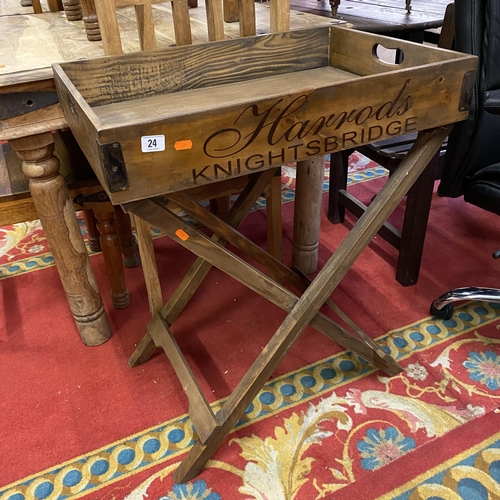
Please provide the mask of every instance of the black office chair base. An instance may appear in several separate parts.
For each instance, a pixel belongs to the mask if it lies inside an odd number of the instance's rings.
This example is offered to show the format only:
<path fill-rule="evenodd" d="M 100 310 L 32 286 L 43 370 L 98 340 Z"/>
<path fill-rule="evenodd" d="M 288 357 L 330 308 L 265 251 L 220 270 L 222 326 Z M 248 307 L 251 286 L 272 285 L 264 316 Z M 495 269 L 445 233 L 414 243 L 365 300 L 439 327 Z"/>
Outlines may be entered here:
<path fill-rule="evenodd" d="M 453 303 L 460 301 L 467 300 L 484 301 L 496 303 L 500 303 L 500 289 L 487 288 L 481 287 L 464 287 L 451 290 L 443 294 L 432 302 L 430 309 L 430 314 L 436 318 L 446 320 L 450 319 L 454 311 Z"/>

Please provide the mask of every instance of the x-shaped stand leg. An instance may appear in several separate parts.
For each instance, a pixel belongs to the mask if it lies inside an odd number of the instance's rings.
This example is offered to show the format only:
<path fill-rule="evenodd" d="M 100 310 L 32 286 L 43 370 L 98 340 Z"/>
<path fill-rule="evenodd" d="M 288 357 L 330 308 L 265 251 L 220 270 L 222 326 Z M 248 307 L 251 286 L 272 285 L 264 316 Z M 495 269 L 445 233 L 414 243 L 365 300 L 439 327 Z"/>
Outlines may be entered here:
<path fill-rule="evenodd" d="M 387 354 L 383 357 L 366 343 L 351 335 L 318 311 L 364 249 L 413 184 L 449 133 L 450 127 L 442 127 L 421 134 L 410 152 L 326 264 L 319 274 L 299 299 L 286 289 L 229 252 L 221 245 L 185 223 L 157 201 L 147 200 L 127 205 L 127 209 L 139 217 L 162 229 L 173 239 L 182 242 L 184 246 L 289 312 L 287 317 L 216 415 L 211 410 L 187 365 L 169 329 L 169 322 L 164 319 L 167 315 L 155 315 L 148 328 L 148 333 L 131 360 L 133 365 L 139 359 L 150 343 L 163 347 L 186 391 L 191 406 L 196 404 L 196 411 L 189 412 L 200 438 L 182 462 L 174 475 L 175 482 L 184 482 L 196 476 L 237 422 L 273 372 L 281 360 L 308 324 L 388 371 L 400 372 L 399 366 Z"/>

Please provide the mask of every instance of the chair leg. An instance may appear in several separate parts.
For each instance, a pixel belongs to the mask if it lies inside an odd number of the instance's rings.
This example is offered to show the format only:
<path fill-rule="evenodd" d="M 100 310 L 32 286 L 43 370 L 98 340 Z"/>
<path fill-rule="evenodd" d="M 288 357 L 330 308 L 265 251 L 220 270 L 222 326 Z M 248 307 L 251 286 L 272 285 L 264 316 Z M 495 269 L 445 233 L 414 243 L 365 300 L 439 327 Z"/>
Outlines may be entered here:
<path fill-rule="evenodd" d="M 500 289 L 496 289 L 481 287 L 461 287 L 449 291 L 443 294 L 432 302 L 430 309 L 430 314 L 438 319 L 447 320 L 451 319 L 454 309 L 454 303 L 460 301 L 483 301 L 496 303 L 500 303 Z"/>
<path fill-rule="evenodd" d="M 110 203 L 100 203 L 94 208 L 94 212 L 97 219 L 97 227 L 100 233 L 100 242 L 108 276 L 111 286 L 113 306 L 117 309 L 123 309 L 129 306 L 130 302 L 129 294 L 125 284 L 124 272 L 118 236 L 116 232 L 115 222 L 113 218 L 114 208 Z"/>
<path fill-rule="evenodd" d="M 82 211 L 86 226 L 87 230 L 87 236 L 88 242 L 90 249 L 94 252 L 101 252 L 100 237 L 99 232 L 97 228 L 97 222 L 93 210 L 87 209 Z"/>
<path fill-rule="evenodd" d="M 233 22 L 238 22 L 239 18 L 239 6 L 237 0 L 223 0 L 224 21 L 228 23 Z"/>
<path fill-rule="evenodd" d="M 340 190 L 347 190 L 348 160 L 351 152 L 343 151 L 344 152 L 335 153 L 330 155 L 330 168 L 329 191 L 328 209 L 327 218 L 334 224 L 343 223 L 345 218 L 345 207 L 340 203 L 339 196 Z"/>
<path fill-rule="evenodd" d="M 216 201 L 216 208 L 215 212 L 219 217 L 224 218 L 228 213 L 230 209 L 231 205 L 231 199 L 230 195 L 226 195 L 218 198 L 214 201 Z"/>
<path fill-rule="evenodd" d="M 36 14 L 40 14 L 43 12 L 42 9 L 41 5 L 40 0 L 32 0 L 31 4 L 33 7 L 34 13 Z"/>
<path fill-rule="evenodd" d="M 418 279 L 429 215 L 433 192 L 434 183 L 439 159 L 439 152 L 431 161 L 422 173 L 407 195 L 404 219 L 401 235 L 398 260 L 396 272 L 396 280 L 404 286 L 409 286 L 415 284 Z"/>
<path fill-rule="evenodd" d="M 130 216 L 124 212 L 121 207 L 115 207 L 114 217 L 116 224 L 116 229 L 118 236 L 122 253 L 124 258 L 124 263 L 125 267 L 130 268 L 138 266 L 141 261 L 138 251 L 138 246 L 132 231 Z"/>

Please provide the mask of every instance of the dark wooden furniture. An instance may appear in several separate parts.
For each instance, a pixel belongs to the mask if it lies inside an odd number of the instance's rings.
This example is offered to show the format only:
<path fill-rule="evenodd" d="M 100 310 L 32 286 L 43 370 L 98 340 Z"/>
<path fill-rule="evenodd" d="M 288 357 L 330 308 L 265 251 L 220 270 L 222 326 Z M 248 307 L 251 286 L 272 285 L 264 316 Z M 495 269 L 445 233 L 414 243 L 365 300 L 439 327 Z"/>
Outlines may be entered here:
<path fill-rule="evenodd" d="M 411 0 L 411 13 L 407 12 L 404 0 L 341 0 L 338 6 L 338 17 L 349 23 L 356 29 L 373 33 L 378 33 L 414 41 L 423 41 L 426 30 L 431 30 L 442 26 L 445 10 L 450 0 Z M 330 17 L 332 16 L 330 0 L 291 0 L 291 8 L 295 10 Z"/>
<path fill-rule="evenodd" d="M 446 141 L 407 194 L 404 219 L 401 230 L 386 221 L 378 234 L 398 250 L 398 260 L 396 268 L 396 280 L 404 286 L 414 285 L 418 279 L 433 191 L 435 181 L 442 166 L 446 149 Z M 366 209 L 366 205 L 347 191 L 347 176 L 349 151 L 331 156 L 332 165 L 329 190 L 328 218 L 333 224 L 343 223 L 346 209 L 359 218 Z M 356 150 L 387 169 L 392 174 L 410 150 L 418 135 L 414 133 L 388 139 L 357 147 Z M 449 4 L 446 10 L 442 33 L 438 43 L 439 47 L 448 49 L 452 48 L 454 29 L 454 4 Z"/>

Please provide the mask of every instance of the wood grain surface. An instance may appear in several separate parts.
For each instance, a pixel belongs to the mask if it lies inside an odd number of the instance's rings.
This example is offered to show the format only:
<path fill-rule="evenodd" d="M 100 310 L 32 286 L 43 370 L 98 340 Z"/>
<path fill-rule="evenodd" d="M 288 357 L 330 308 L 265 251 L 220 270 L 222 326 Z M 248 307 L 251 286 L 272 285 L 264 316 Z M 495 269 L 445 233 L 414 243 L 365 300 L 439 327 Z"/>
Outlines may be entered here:
<path fill-rule="evenodd" d="M 460 110 L 464 75 L 475 69 L 476 61 L 474 57 L 341 28 L 326 28 L 299 32 L 217 42 L 204 47 L 204 56 L 189 57 L 190 65 L 182 64 L 186 50 L 197 51 L 200 47 L 179 47 L 165 51 L 172 54 L 173 68 L 163 67 L 163 52 L 158 52 L 140 63 L 134 55 L 109 58 L 106 64 L 112 80 L 119 82 L 120 88 L 109 83 L 101 84 L 102 70 L 94 61 L 70 63 L 55 67 L 62 105 L 69 123 L 82 148 L 101 180 L 106 179 L 107 171 L 101 162 L 98 144 L 119 143 L 122 149 L 129 185 L 128 189 L 108 193 L 115 204 L 201 185 L 294 161 L 300 161 L 390 137 L 452 123 L 466 117 L 468 110 Z M 379 43 L 403 51 L 405 60 L 398 65 L 380 61 L 373 50 Z M 154 152 L 143 151 L 140 138 L 159 135 L 165 137 L 165 149 Z M 135 100 L 127 100 L 141 92 L 168 92 Z M 166 76 L 164 90 L 153 87 L 163 72 Z M 130 73 L 143 83 L 138 90 L 134 78 L 118 77 Z M 264 46 L 269 57 L 257 56 Z M 85 97 L 93 104 L 117 100 L 105 105 L 89 105 Z M 251 79 L 253 66 L 258 67 L 255 80 Z M 330 59 L 326 58 L 325 47 L 330 49 Z M 282 69 L 275 61 L 285 60 Z M 308 56 L 311 46 L 316 57 Z M 151 73 L 154 85 L 147 83 Z M 310 38 L 310 44 L 301 43 Z"/>
<path fill-rule="evenodd" d="M 52 77 L 51 64 L 104 56 L 102 41 L 88 41 L 84 29 L 83 21 L 69 22 L 62 12 L 0 17 L 0 87 L 18 83 Z M 157 49 L 164 48 L 175 44 L 170 1 L 153 5 L 155 26 L 157 33 Z M 119 20 L 124 48 L 124 52 L 136 52 L 140 50 L 140 45 L 136 27 L 135 12 L 132 7 L 126 7 L 119 10 Z M 206 13 L 204 2 L 200 0 L 198 8 L 189 10 L 194 44 L 208 41 L 206 22 Z M 291 18 L 291 30 L 320 26 L 326 26 L 342 23 L 335 20 L 292 11 Z M 265 33 L 270 31 L 269 5 L 256 3 L 257 33 Z M 230 39 L 239 37 L 238 23 L 225 23 L 225 38 Z"/>

